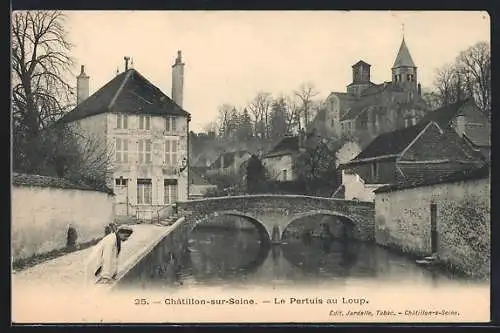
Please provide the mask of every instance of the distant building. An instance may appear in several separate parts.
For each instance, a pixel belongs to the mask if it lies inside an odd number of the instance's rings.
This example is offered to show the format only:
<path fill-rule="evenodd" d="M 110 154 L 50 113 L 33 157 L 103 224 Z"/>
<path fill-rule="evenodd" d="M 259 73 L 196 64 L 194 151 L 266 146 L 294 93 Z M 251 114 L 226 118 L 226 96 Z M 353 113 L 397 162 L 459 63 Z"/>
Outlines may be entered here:
<path fill-rule="evenodd" d="M 421 181 L 426 180 L 460 171 L 482 166 L 486 163 L 486 159 L 477 151 L 473 149 L 454 131 L 447 128 L 443 129 L 434 121 L 421 122 L 416 125 L 380 135 L 352 160 L 341 165 L 344 174 L 343 183 L 346 199 L 351 199 L 351 195 L 357 198 L 374 198 L 372 191 L 379 187 L 400 182 Z M 367 193 L 362 193 L 365 189 Z"/>
<path fill-rule="evenodd" d="M 359 61 L 352 66 L 353 81 L 347 86 L 347 92 L 332 92 L 324 102 L 323 110 L 319 112 L 314 122 L 314 127 L 322 127 L 321 132 L 325 132 L 332 136 L 348 138 L 358 142 L 364 147 L 381 133 L 389 132 L 414 125 L 428 112 L 428 106 L 421 96 L 421 89 L 418 81 L 417 68 L 411 56 L 404 37 L 392 68 L 392 81 L 378 84 L 371 82 L 370 73 L 371 65 L 363 61 Z"/>
<path fill-rule="evenodd" d="M 158 210 L 179 200 L 188 200 L 188 139 L 190 116 L 182 107 L 183 65 L 180 50 L 172 68 L 172 100 L 136 70 L 128 68 L 128 59 L 126 59 L 125 71 L 119 74 L 89 97 L 89 78 L 82 67 L 80 75 L 77 79 L 78 105 L 61 119 L 61 122 L 71 124 L 85 137 L 91 137 L 104 141 L 113 157 L 113 174 L 109 181 L 109 186 L 113 188 L 116 195 L 115 215 L 127 215 L 147 219 L 155 216 Z"/>
<path fill-rule="evenodd" d="M 283 138 L 268 152 L 262 156 L 262 162 L 271 180 L 278 181 L 292 181 L 297 179 L 293 169 L 294 158 L 301 152 L 304 147 L 305 141 L 304 143 L 305 138 L 304 134 L 300 135 L 288 135 Z"/>
<path fill-rule="evenodd" d="M 222 175 L 238 175 L 240 171 L 242 164 L 246 162 L 251 156 L 250 152 L 246 150 L 236 150 L 238 151 L 225 152 L 219 155 L 216 160 L 212 163 L 207 171 L 207 176 Z"/>

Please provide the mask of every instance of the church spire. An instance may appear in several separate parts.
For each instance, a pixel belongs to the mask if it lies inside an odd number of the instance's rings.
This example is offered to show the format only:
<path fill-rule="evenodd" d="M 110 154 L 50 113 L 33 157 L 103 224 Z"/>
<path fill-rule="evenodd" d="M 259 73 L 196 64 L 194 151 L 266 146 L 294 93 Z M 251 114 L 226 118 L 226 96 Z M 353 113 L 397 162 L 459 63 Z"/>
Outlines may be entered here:
<path fill-rule="evenodd" d="M 411 56 L 408 48 L 405 41 L 404 36 L 404 24 L 403 26 L 403 35 L 402 42 L 397 55 L 396 59 L 394 63 L 393 68 L 404 67 L 411 67 L 415 68 L 416 67 Z"/>

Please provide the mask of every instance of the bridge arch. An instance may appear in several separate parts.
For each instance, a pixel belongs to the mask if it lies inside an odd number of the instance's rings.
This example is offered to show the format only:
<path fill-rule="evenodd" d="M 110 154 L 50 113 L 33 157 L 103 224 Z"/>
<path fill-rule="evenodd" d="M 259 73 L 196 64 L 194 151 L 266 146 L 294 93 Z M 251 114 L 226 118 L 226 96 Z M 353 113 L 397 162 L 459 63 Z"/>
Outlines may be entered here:
<path fill-rule="evenodd" d="M 215 217 L 220 216 L 234 216 L 241 217 L 249 221 L 252 225 L 256 227 L 259 233 L 262 237 L 260 247 L 256 257 L 247 263 L 241 266 L 237 267 L 238 270 L 248 272 L 253 271 L 262 265 L 268 256 L 271 245 L 271 240 L 269 231 L 266 227 L 264 223 L 254 216 L 250 214 L 244 213 L 239 211 L 231 210 L 225 211 L 216 211 L 202 216 L 198 216 L 190 226 L 188 232 L 192 231 L 201 223 Z"/>
<path fill-rule="evenodd" d="M 289 226 L 298 221 L 306 217 L 317 216 L 315 215 L 322 216 L 328 216 L 340 218 L 343 223 L 348 225 L 356 236 L 359 232 L 358 224 L 352 217 L 337 211 L 329 210 L 312 210 L 304 212 L 295 214 L 289 219 L 285 222 L 281 231 L 281 239 L 283 239 L 285 235 L 285 232 Z"/>
<path fill-rule="evenodd" d="M 268 228 L 265 223 L 264 223 L 259 219 L 251 214 L 245 213 L 239 211 L 233 210 L 228 210 L 224 211 L 217 211 L 198 217 L 195 222 L 191 225 L 190 230 L 191 231 L 197 227 L 201 223 L 215 217 L 222 216 L 232 216 L 241 217 L 249 221 L 252 225 L 256 227 L 259 233 L 265 237 L 264 241 L 270 244 L 271 238 L 271 234 Z"/>

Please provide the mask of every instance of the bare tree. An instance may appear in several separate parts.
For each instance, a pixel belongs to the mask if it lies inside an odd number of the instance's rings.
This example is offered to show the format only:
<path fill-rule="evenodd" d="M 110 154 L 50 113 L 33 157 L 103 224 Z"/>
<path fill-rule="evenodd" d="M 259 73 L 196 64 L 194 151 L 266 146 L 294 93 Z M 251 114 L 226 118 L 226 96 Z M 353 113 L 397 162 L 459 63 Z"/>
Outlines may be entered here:
<path fill-rule="evenodd" d="M 255 125 L 255 134 L 259 133 L 261 138 L 269 138 L 269 116 L 271 108 L 272 100 L 271 94 L 266 92 L 258 92 L 255 98 L 251 102 L 248 107 L 254 117 Z"/>
<path fill-rule="evenodd" d="M 459 100 L 469 97 L 473 98 L 478 107 L 486 113 L 489 113 L 491 108 L 491 60 L 489 43 L 483 42 L 479 42 L 459 54 L 455 62 L 444 66 L 437 71 L 436 77 L 434 83 L 436 90 L 432 98 L 441 106 L 445 106 L 456 102 Z"/>
<path fill-rule="evenodd" d="M 70 72 L 73 62 L 69 54 L 72 45 L 68 42 L 64 25 L 65 16 L 59 11 L 27 11 L 14 13 L 12 19 L 12 106 L 14 141 L 14 163 L 18 165 L 22 161 L 26 162 L 24 166 L 29 170 L 35 171 L 38 163 L 33 154 L 33 149 L 27 148 L 39 135 L 41 131 L 57 119 L 71 107 L 72 86 L 64 79 L 64 74 Z"/>
<path fill-rule="evenodd" d="M 294 91 L 295 96 L 299 98 L 302 104 L 301 106 L 304 117 L 304 126 L 307 132 L 308 129 L 309 117 L 311 111 L 312 105 L 312 100 L 318 93 L 312 83 L 305 83 L 300 86 L 298 90 Z"/>
<path fill-rule="evenodd" d="M 294 96 L 289 96 L 285 97 L 285 100 L 288 112 L 287 113 L 287 127 L 289 132 L 291 132 L 295 129 L 301 130 L 301 126 L 300 119 L 301 109 L 298 103 L 297 104 L 297 99 L 294 94 Z"/>
<path fill-rule="evenodd" d="M 228 138 L 231 130 L 231 120 L 232 111 L 234 107 L 228 104 L 224 104 L 219 107 L 218 114 L 218 122 L 219 136 L 223 138 Z"/>
<path fill-rule="evenodd" d="M 479 42 L 460 53 L 457 59 L 456 67 L 463 77 L 465 88 L 469 96 L 473 97 L 478 107 L 485 112 L 489 113 L 491 108 L 491 64 L 490 45 L 486 42 Z"/>

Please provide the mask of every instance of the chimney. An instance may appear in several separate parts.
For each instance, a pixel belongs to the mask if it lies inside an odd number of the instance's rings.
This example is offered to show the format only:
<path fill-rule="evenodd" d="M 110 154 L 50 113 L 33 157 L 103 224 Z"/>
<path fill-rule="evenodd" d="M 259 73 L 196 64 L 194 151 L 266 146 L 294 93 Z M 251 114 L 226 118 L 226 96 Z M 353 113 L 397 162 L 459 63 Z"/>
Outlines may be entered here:
<path fill-rule="evenodd" d="M 417 87 L 418 91 L 418 95 L 421 96 L 421 85 L 419 82 Z"/>
<path fill-rule="evenodd" d="M 130 57 L 126 56 L 124 57 L 125 65 L 125 71 L 129 70 L 128 69 L 128 63 L 130 59 Z"/>
<path fill-rule="evenodd" d="M 175 103 L 181 107 L 183 106 L 183 95 L 184 73 L 184 65 L 185 65 L 182 61 L 182 54 L 180 50 L 177 53 L 177 57 L 174 64 L 172 66 L 172 98 Z"/>
<path fill-rule="evenodd" d="M 89 97 L 89 77 L 85 72 L 84 65 L 81 65 L 81 72 L 77 78 L 77 105 Z"/>

